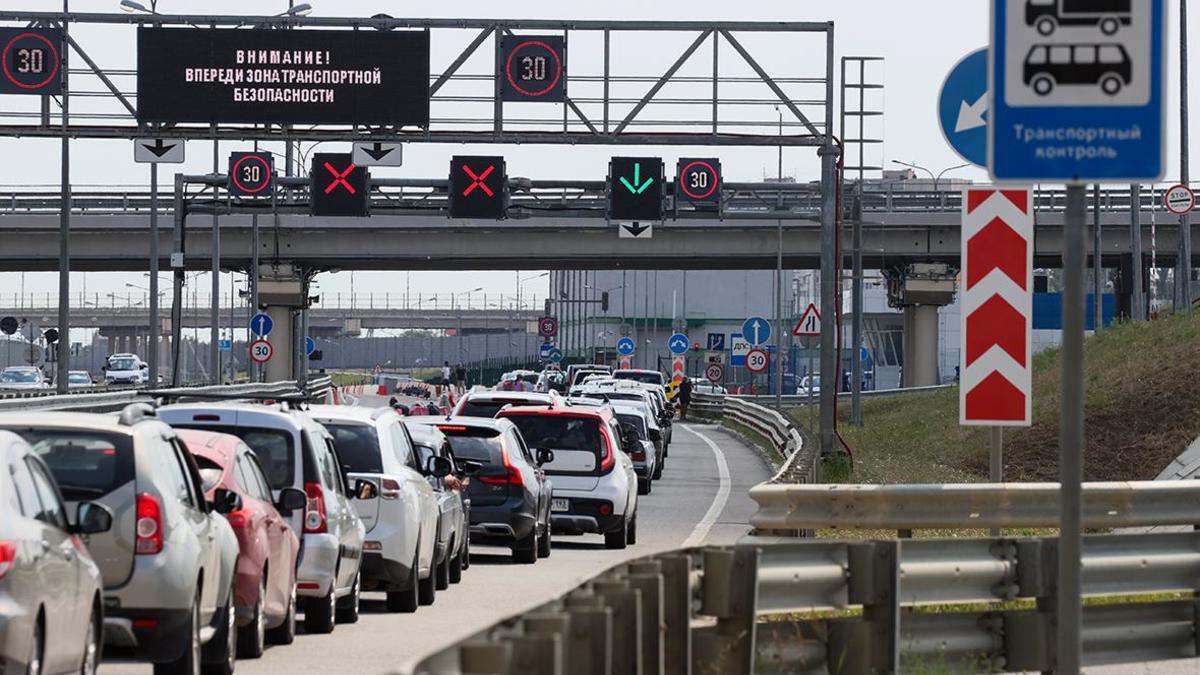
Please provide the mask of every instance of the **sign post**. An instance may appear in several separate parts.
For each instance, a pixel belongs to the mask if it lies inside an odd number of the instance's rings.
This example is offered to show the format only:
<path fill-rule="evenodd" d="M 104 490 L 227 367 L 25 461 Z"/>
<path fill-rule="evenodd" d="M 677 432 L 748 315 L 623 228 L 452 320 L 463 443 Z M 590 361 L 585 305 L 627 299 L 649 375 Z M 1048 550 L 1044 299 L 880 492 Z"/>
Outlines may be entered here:
<path fill-rule="evenodd" d="M 1084 445 L 1084 376 L 1083 372 L 1086 182 L 1134 183 L 1161 179 L 1165 164 L 1165 0 L 1126 3 L 1112 14 L 1083 14 L 1061 2 L 1036 5 L 1018 0 L 992 0 L 989 86 L 992 101 L 988 137 L 988 169 L 996 181 L 1065 182 L 1067 187 L 1063 237 L 1062 375 L 1059 467 L 1061 487 L 1056 619 L 1057 671 L 1078 674 L 1082 659 L 1081 555 L 1082 551 L 1082 453 Z M 1012 249 L 1029 246 L 1032 236 L 1023 240 L 984 224 L 976 237 L 990 230 L 996 238 L 1005 240 L 1003 255 L 977 284 L 981 292 L 992 286 L 992 299 L 983 299 L 976 313 L 986 317 L 1013 313 L 994 300 L 1012 291 Z M 987 396 L 1001 396 L 1010 407 L 1016 399 L 1002 372 L 1013 371 L 1014 349 L 1021 341 L 1006 327 L 980 355 L 967 343 L 978 364 L 992 362 L 994 370 L 978 383 Z M 1069 24 L 1058 15 L 1076 11 Z M 1012 418 L 1016 406 L 1000 411 Z M 973 273 L 963 269 L 969 287 Z"/>

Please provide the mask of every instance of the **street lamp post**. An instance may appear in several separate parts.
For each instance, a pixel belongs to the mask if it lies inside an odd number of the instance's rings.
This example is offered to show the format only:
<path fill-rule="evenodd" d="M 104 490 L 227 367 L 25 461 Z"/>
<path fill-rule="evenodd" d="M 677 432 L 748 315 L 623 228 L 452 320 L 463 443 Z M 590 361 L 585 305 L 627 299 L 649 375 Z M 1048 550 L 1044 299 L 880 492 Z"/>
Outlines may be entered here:
<path fill-rule="evenodd" d="M 973 165 L 969 163 L 957 165 L 945 168 L 935 175 L 930 169 L 916 164 L 893 159 L 892 163 L 910 168 L 927 172 L 933 181 L 933 191 L 937 192 L 941 178 L 947 173 Z"/>

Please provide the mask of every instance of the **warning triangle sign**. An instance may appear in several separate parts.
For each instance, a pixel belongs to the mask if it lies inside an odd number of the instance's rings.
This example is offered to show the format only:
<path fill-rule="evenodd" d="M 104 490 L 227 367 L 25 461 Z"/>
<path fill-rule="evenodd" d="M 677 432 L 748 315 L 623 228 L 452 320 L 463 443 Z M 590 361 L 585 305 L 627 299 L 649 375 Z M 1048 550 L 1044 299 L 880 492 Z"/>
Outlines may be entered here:
<path fill-rule="evenodd" d="M 805 311 L 799 320 L 793 328 L 792 335 L 798 337 L 815 337 L 821 335 L 821 319 L 820 314 L 815 304 L 810 303 Z"/>

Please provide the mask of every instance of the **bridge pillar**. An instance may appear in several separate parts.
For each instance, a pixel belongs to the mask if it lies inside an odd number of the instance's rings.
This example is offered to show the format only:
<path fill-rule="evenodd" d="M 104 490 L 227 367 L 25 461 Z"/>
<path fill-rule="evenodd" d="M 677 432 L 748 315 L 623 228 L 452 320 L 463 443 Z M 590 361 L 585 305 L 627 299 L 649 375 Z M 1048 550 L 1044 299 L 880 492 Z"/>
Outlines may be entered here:
<path fill-rule="evenodd" d="M 260 308 L 273 319 L 273 327 L 268 339 L 273 348 L 273 355 L 263 369 L 266 381 L 306 380 L 307 358 L 297 358 L 298 346 L 297 317 L 309 306 L 308 289 L 308 279 L 302 272 L 287 265 L 262 265 L 259 271 L 259 284 L 258 295 Z"/>
<path fill-rule="evenodd" d="M 272 331 L 268 338 L 273 348 L 273 357 L 264 365 L 265 380 L 269 382 L 295 379 L 293 372 L 294 350 L 295 340 L 293 330 L 295 308 L 287 306 L 268 305 L 265 310 L 273 322 Z"/>
<path fill-rule="evenodd" d="M 938 308 L 953 303 L 957 271 L 944 263 L 921 263 L 883 270 L 888 282 L 888 305 L 903 310 L 903 368 L 902 387 L 932 386 L 940 382 L 938 367 L 939 340 L 938 329 Z"/>

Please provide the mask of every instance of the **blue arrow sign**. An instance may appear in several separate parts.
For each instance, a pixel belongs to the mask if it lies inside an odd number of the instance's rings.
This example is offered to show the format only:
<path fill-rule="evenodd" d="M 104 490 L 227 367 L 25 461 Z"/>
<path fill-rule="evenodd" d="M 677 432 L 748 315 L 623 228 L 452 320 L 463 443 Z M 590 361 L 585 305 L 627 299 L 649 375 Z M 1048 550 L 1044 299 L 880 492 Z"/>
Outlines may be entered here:
<path fill-rule="evenodd" d="M 549 352 L 546 359 L 552 363 L 560 363 L 563 358 L 563 354 L 561 350 L 557 348 L 552 348 Z"/>
<path fill-rule="evenodd" d="M 686 353 L 690 346 L 689 340 L 687 335 L 680 333 L 673 333 L 668 340 L 668 346 L 671 353 L 677 355 L 681 355 Z"/>
<path fill-rule="evenodd" d="M 1104 12 L 1086 12 L 1096 3 L 1036 3 L 1023 0 L 992 0 L 990 75 L 993 107 L 989 127 L 989 172 L 996 181 L 1051 182 L 1129 182 L 1158 180 L 1165 171 L 1165 77 L 1166 0 L 1106 3 Z"/>
<path fill-rule="evenodd" d="M 255 336 L 262 337 L 267 337 L 271 332 L 273 328 L 273 320 L 267 313 L 257 313 L 250 321 L 250 327 L 251 331 Z"/>
<path fill-rule="evenodd" d="M 636 342 L 631 338 L 626 336 L 617 341 L 617 349 L 618 353 L 624 356 L 632 355 L 636 350 Z"/>
<path fill-rule="evenodd" d="M 941 129 L 945 138 L 957 154 L 970 163 L 985 167 L 987 160 L 987 135 L 989 112 L 987 65 L 987 48 L 970 53 L 956 64 L 944 81 L 938 98 L 938 113 Z"/>
<path fill-rule="evenodd" d="M 725 351 L 725 333 L 707 333 L 707 349 L 710 351 Z"/>
<path fill-rule="evenodd" d="M 772 331 L 770 322 L 763 318 L 757 316 L 753 316 L 745 320 L 742 327 L 742 334 L 749 343 L 756 346 L 766 342 L 771 338 Z"/>
<path fill-rule="evenodd" d="M 312 355 L 316 349 L 316 345 L 315 340 L 311 337 L 305 337 L 305 345 L 306 355 Z"/>

